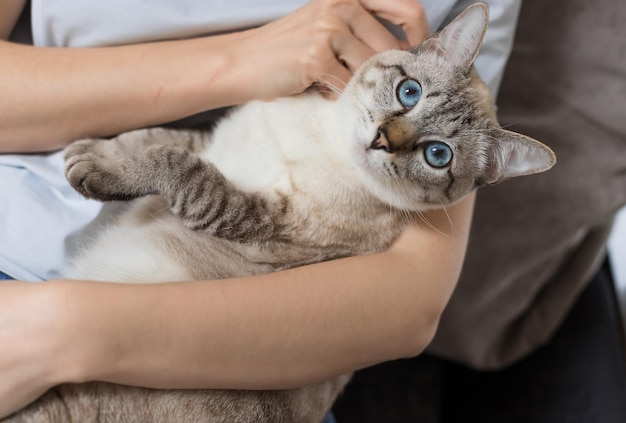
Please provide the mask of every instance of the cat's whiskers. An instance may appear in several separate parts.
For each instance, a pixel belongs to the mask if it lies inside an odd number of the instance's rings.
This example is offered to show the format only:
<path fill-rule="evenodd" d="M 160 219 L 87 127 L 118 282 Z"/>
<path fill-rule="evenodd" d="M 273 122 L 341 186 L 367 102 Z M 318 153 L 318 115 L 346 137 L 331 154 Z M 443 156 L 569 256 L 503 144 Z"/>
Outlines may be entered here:
<path fill-rule="evenodd" d="M 419 214 L 419 212 L 412 212 L 405 210 L 402 211 L 403 222 L 407 225 L 412 225 L 416 223 L 416 214 Z"/>
<path fill-rule="evenodd" d="M 506 125 L 501 126 L 502 129 L 507 129 L 514 126 L 518 125 L 523 122 L 521 121 L 523 120 L 519 120 L 510 123 Z"/>
<path fill-rule="evenodd" d="M 447 238 L 452 238 L 456 235 L 454 229 L 452 234 L 450 234 L 445 232 L 437 227 L 427 219 L 423 212 L 422 212 L 417 211 L 416 214 L 425 225 L 437 233 Z M 448 214 L 448 219 L 450 219 L 449 215 Z M 446 213 L 447 215 L 447 210 Z"/>
<path fill-rule="evenodd" d="M 450 232 L 449 237 L 455 238 L 457 235 L 457 229 L 448 211 L 447 207 L 442 204 L 441 203 L 441 207 L 448 221 L 449 226 L 451 234 Z"/>
<path fill-rule="evenodd" d="M 399 214 L 402 222 L 408 224 L 413 223 L 407 220 L 407 216 L 408 212 L 406 210 L 397 208 L 386 202 L 388 208 L 390 217 L 392 217 Z M 393 192 L 396 195 L 398 195 L 398 189 L 397 184 L 395 184 L 387 178 L 382 179 L 388 190 Z M 393 219 L 389 219 L 389 226 L 391 226 Z"/>
<path fill-rule="evenodd" d="M 323 73 L 320 75 L 329 79 L 333 79 L 344 86 L 340 88 L 339 85 L 333 83 L 327 80 L 327 81 L 321 84 L 317 84 L 319 88 L 327 88 L 338 95 L 342 95 L 341 94 L 347 85 L 345 82 L 338 77 L 329 73 Z"/>
<path fill-rule="evenodd" d="M 417 213 L 419 216 L 420 212 L 414 212 L 404 209 L 397 209 L 390 205 L 390 212 L 394 212 L 396 213 L 399 211 L 403 223 L 407 225 L 411 225 L 416 222 L 414 214 Z M 394 192 L 398 196 L 406 198 L 410 198 L 410 194 L 407 190 L 407 187 L 402 184 L 391 183 L 393 181 L 385 180 L 389 190 Z"/>

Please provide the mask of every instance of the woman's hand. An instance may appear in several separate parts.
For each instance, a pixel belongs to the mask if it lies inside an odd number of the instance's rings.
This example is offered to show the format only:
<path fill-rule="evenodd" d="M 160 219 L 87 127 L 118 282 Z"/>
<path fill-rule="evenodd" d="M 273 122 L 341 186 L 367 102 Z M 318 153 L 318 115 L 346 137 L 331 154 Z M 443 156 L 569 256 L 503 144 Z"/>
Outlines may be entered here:
<path fill-rule="evenodd" d="M 253 97 L 270 98 L 300 93 L 313 84 L 321 84 L 327 87 L 342 89 L 356 69 L 373 54 L 384 50 L 403 48 L 420 43 L 429 33 L 425 13 L 418 0 L 314 0 L 284 18 L 247 32 L 235 49 L 235 56 L 245 61 L 233 66 L 235 73 L 238 69 L 248 74 L 242 76 L 242 80 L 256 81 L 252 88 L 259 90 Z M 397 40 L 375 17 L 380 17 L 402 28 L 409 42 Z"/>
<path fill-rule="evenodd" d="M 62 312 L 62 293 L 58 290 L 51 290 L 44 284 L 38 284 L 18 282 L 1 282 L 0 287 L 0 419 L 20 409 L 41 395 L 48 389 L 58 383 L 57 374 L 64 372 L 63 361 L 56 359 L 63 357 L 64 350 L 67 346 L 68 335 Z"/>

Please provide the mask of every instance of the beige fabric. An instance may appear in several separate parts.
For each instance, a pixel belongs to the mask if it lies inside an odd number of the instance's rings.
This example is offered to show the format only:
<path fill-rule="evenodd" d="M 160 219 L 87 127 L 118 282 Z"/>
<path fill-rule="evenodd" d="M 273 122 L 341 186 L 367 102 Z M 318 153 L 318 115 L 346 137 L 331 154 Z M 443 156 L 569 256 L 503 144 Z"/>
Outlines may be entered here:
<path fill-rule="evenodd" d="M 480 190 L 467 261 L 460 283 L 442 319 L 438 333 L 430 349 L 433 353 L 480 368 L 498 368 L 516 361 L 548 341 L 599 264 L 612 217 L 617 209 L 626 202 L 626 24 L 626 2 L 619 0 L 553 0 L 525 0 L 522 7 L 516 41 L 499 96 L 500 118 L 502 125 L 542 140 L 555 150 L 559 161 L 554 169 L 544 174 L 521 178 Z"/>

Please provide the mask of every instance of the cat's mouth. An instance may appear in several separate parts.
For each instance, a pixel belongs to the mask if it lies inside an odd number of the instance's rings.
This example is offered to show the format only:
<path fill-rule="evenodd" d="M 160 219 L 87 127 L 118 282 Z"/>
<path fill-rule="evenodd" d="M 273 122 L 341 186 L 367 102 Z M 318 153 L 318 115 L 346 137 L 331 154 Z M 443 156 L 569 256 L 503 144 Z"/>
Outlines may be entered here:
<path fill-rule="evenodd" d="M 393 146 L 389 140 L 387 134 L 385 127 L 378 127 L 377 133 L 375 137 L 371 143 L 369 148 L 375 150 L 383 150 L 390 154 L 393 150 Z"/>

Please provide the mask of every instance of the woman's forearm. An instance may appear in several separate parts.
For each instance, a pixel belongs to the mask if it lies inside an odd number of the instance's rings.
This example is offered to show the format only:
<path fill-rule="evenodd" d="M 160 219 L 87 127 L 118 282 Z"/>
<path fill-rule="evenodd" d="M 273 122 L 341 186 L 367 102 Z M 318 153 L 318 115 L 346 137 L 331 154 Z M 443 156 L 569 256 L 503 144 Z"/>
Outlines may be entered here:
<path fill-rule="evenodd" d="M 81 317 L 74 321 L 75 329 L 66 331 L 77 338 L 66 357 L 69 381 L 103 380 L 127 384 L 166 388 L 286 388 L 310 383 L 386 360 L 419 354 L 430 342 L 442 311 L 450 296 L 459 274 L 467 240 L 473 197 L 449 209 L 449 217 L 443 212 L 429 214 L 429 221 L 434 227 L 423 224 L 408 229 L 389 252 L 365 257 L 353 257 L 256 277 L 210 282 L 188 282 L 146 286 L 65 282 L 69 300 L 69 312 Z M 456 234 L 450 236 L 452 226 Z"/>
<path fill-rule="evenodd" d="M 43 48 L 0 42 L 0 55 L 3 59 L 0 74 L 0 90 L 3 94 L 3 100 L 0 104 L 0 152 L 7 152 L 49 150 L 64 146 L 67 142 L 81 137 L 110 135 L 127 130 L 161 123 L 212 108 L 230 105 L 250 99 L 242 96 L 246 91 L 234 88 L 230 78 L 232 62 L 228 46 L 240 34 L 232 34 L 211 38 L 89 49 Z"/>

